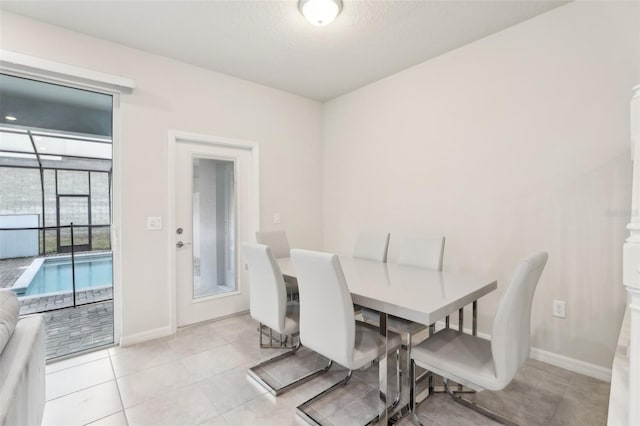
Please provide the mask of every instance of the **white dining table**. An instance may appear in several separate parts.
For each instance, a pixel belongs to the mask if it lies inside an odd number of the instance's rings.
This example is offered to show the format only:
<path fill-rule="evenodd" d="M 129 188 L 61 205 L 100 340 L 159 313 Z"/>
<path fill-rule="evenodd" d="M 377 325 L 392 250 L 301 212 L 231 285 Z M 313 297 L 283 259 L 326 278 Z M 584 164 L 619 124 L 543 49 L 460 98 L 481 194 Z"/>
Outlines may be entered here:
<path fill-rule="evenodd" d="M 390 315 L 429 326 L 458 310 L 462 321 L 462 308 L 470 304 L 474 303 L 474 320 L 473 329 L 475 335 L 476 325 L 475 311 L 477 299 L 489 293 L 497 288 L 497 280 L 478 275 L 432 270 L 409 266 L 338 256 L 354 303 L 363 307 L 375 310 L 380 313 L 380 335 L 387 346 L 387 317 Z M 387 424 L 389 415 L 386 401 L 388 393 L 386 349 L 379 363 L 379 379 L 381 402 L 379 424 Z M 283 275 L 295 278 L 296 274 L 291 258 L 279 258 L 278 263 Z"/>

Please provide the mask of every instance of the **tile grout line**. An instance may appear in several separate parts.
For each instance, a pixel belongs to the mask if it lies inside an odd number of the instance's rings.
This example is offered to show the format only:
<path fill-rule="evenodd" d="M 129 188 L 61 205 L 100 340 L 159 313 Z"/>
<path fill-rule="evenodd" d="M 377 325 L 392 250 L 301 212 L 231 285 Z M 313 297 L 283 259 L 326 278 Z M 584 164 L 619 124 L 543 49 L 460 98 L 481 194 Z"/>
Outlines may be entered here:
<path fill-rule="evenodd" d="M 269 395 L 267 391 L 266 391 L 232 408 L 227 410 L 223 414 L 218 408 L 215 402 L 209 394 L 202 392 L 211 405 L 217 409 L 221 418 L 222 423 L 230 425 L 235 424 L 236 416 L 236 412 L 242 412 L 242 410 L 247 409 L 248 405 L 257 400 Z M 558 388 L 563 394 L 560 403 L 559 401 L 553 410 L 551 406 L 547 413 L 551 412 L 551 415 L 548 419 L 549 422 L 556 417 L 558 418 L 563 417 L 559 415 L 559 408 L 563 405 L 561 404 L 568 399 L 564 394 L 575 384 L 581 383 L 579 379 L 582 375 L 576 373 L 572 373 L 567 377 L 570 379 L 565 382 L 564 380 L 558 382 Z M 260 359 L 256 360 L 252 360 L 241 364 L 215 373 L 206 377 L 199 378 L 189 383 L 183 384 L 184 387 L 193 386 L 198 387 L 201 392 L 203 383 L 211 380 L 216 383 L 216 378 L 224 375 L 236 368 L 244 369 Z M 184 366 L 189 362 L 188 359 L 190 356 L 197 355 L 207 351 L 214 351 L 227 345 L 229 345 L 240 349 L 248 345 L 241 344 L 244 339 L 239 339 L 232 341 L 228 341 L 226 345 L 218 346 L 191 354 L 179 355 L 175 354 L 172 356 L 178 356 L 174 359 L 163 363 L 158 366 L 165 365 L 177 361 L 180 365 Z M 115 353 L 109 351 L 110 366 L 114 376 L 120 400 L 124 418 L 127 425 L 129 424 L 128 417 L 123 402 L 121 393 L 119 387 L 118 379 L 115 373 L 115 364 L 113 364 L 113 356 L 119 357 L 125 355 L 120 352 Z M 442 423 L 444 418 L 436 416 L 439 412 L 438 410 L 434 411 L 428 410 L 429 411 L 416 413 L 419 416 L 430 421 L 426 422 L 430 424 L 433 422 L 434 426 L 443 426 L 447 422 Z M 369 383 L 373 379 L 378 378 L 367 373 L 362 373 L 362 376 L 354 376 L 352 380 L 361 382 L 368 389 L 375 392 L 376 386 Z M 553 375 L 555 370 L 548 371 L 547 369 L 540 367 L 537 363 L 541 361 L 536 361 L 530 366 L 534 369 L 530 371 L 535 375 L 538 368 L 543 372 Z M 537 392 L 537 386 L 535 386 L 528 389 L 521 390 L 526 396 L 530 392 Z M 285 403 L 286 410 L 281 412 L 286 414 L 288 420 L 290 415 L 289 405 Z M 162 350 L 168 350 L 172 352 L 172 349 L 166 345 L 162 345 Z M 155 367 L 149 367 L 142 370 L 135 370 L 131 374 L 141 371 L 145 371 Z M 305 355 L 304 359 L 300 358 L 301 363 L 305 364 L 308 360 Z M 298 425 L 298 423 L 300 418 L 295 415 L 294 412 L 293 417 Z M 359 401 L 356 399 L 346 405 L 356 404 Z M 110 416 L 117 413 L 113 413 L 109 415 L 93 421 L 94 422 Z M 545 383 L 557 383 L 553 380 L 542 382 Z M 99 360 L 92 360 L 85 363 L 79 364 L 80 365 Z M 249 343 L 254 345 L 252 337 Z M 436 414 L 433 418 L 428 414 Z M 261 406 L 263 404 L 257 404 L 257 406 Z M 274 369 L 273 373 L 277 373 Z M 525 379 L 523 383 L 527 383 Z M 247 336 L 248 340 L 251 337 Z M 308 354 L 311 356 L 312 352 Z M 375 370 L 375 367 L 371 370 Z M 554 369 L 559 367 L 553 367 Z M 291 393 L 297 393 L 295 391 Z M 276 412 L 278 409 L 276 406 Z M 518 395 L 517 393 L 513 395 Z"/>
<path fill-rule="evenodd" d="M 116 379 L 121 378 L 125 378 L 139 373 L 148 371 L 155 368 L 163 367 L 169 364 L 179 361 L 179 359 L 174 359 L 172 360 L 164 361 L 156 365 L 153 365 L 149 367 L 138 368 L 132 371 L 122 374 L 119 377 L 115 372 L 114 368 L 114 376 Z M 110 355 L 110 359 L 113 369 L 113 364 L 111 358 L 111 356 L 122 356 L 118 354 Z"/>
<path fill-rule="evenodd" d="M 113 379 L 110 379 L 105 381 L 93 384 L 89 386 L 83 388 L 77 389 L 68 393 L 61 395 L 55 397 L 45 401 L 45 403 L 47 403 L 58 400 L 58 399 L 66 397 L 75 393 L 87 390 L 104 384 L 107 383 Z"/>
<path fill-rule="evenodd" d="M 220 413 L 220 416 L 224 419 L 227 424 L 231 425 L 231 422 L 227 419 L 226 415 L 260 398 L 262 398 L 266 396 L 271 394 L 267 391 L 268 392 L 262 393 L 262 394 L 250 399 L 243 403 L 224 412 L 225 413 Z"/>
<path fill-rule="evenodd" d="M 103 357 L 98 358 L 89 360 L 87 361 L 65 367 L 58 370 L 47 373 L 46 372 L 47 375 L 52 374 L 54 374 L 65 371 L 69 369 L 88 364 L 89 363 L 101 360 L 106 358 L 110 356 L 107 352 L 107 355 Z M 74 358 L 69 358 L 64 360 L 58 361 L 60 362 L 64 362 Z M 57 363 L 52 363 L 46 366 L 51 366 L 56 364 Z"/>
<path fill-rule="evenodd" d="M 93 420 L 90 422 L 83 425 L 84 426 L 90 426 L 96 423 L 113 415 L 118 413 L 120 411 L 116 411 L 118 412 L 111 413 L 97 419 Z M 128 426 L 128 424 L 126 425 Z M 126 421 L 126 418 L 125 419 Z"/>
<path fill-rule="evenodd" d="M 46 403 L 57 400 L 64 397 L 71 395 L 75 393 L 108 383 L 112 379 L 108 379 L 103 381 L 91 384 L 91 385 L 77 389 L 72 391 L 55 397 L 47 400 L 44 402 Z M 88 364 L 94 362 L 98 362 L 103 360 L 106 358 L 101 358 L 99 359 L 93 360 L 85 363 L 79 364 L 75 366 L 67 368 L 54 372 L 45 374 L 45 381 L 46 377 L 52 375 L 63 372 L 70 369 Z"/>
<path fill-rule="evenodd" d="M 564 400 L 566 399 L 566 394 L 568 390 L 572 385 L 575 378 L 575 374 L 581 374 L 579 373 L 574 373 L 571 377 L 568 384 L 567 385 L 564 390 L 562 396 L 559 400 L 555 407 L 555 408 L 552 414 L 549 418 L 549 424 L 552 424 L 552 421 L 555 417 Z"/>
<path fill-rule="evenodd" d="M 123 416 L 124 416 L 125 422 L 127 426 L 129 425 L 129 423 L 126 411 L 124 404 L 116 375 L 115 369 L 114 369 L 112 360 L 111 359 L 111 355 L 109 352 L 109 362 L 114 376 L 114 380 L 118 394 L 119 399 L 121 404 Z"/>

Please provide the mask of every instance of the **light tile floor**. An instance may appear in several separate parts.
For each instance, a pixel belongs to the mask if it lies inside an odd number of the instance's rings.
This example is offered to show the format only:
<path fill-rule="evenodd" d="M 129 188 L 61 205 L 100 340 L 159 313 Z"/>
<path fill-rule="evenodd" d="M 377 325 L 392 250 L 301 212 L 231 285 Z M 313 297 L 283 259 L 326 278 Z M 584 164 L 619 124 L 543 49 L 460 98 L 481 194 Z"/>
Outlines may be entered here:
<path fill-rule="evenodd" d="M 334 366 L 325 374 L 276 398 L 247 377 L 246 371 L 249 366 L 280 350 L 258 348 L 257 323 L 245 315 L 179 330 L 177 335 L 125 348 L 115 347 L 47 365 L 47 397 L 43 426 L 103 425 L 187 425 L 232 426 L 305 425 L 295 414 L 295 407 L 342 378 L 346 371 Z M 605 425 L 606 421 L 609 384 L 529 359 L 514 381 L 502 392 L 481 392 L 471 397 L 525 425 Z M 362 424 L 374 414 L 377 401 L 377 366 L 356 372 L 349 384 L 310 406 L 310 412 L 325 424 L 340 426 Z M 417 415 L 424 426 L 495 425 L 492 421 L 453 402 L 446 396 L 437 395 L 430 398 L 419 407 Z M 327 361 L 308 351 L 302 351 L 286 363 L 271 367 L 269 375 L 285 380 Z M 412 424 L 411 419 L 405 418 L 400 425 Z"/>

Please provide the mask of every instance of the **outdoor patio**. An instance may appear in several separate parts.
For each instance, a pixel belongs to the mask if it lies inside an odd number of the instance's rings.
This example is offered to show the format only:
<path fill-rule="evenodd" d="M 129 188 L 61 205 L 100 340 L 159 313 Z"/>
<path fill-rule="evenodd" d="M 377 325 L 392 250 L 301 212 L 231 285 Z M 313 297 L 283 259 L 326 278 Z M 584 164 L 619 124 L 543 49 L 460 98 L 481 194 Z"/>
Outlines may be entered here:
<path fill-rule="evenodd" d="M 35 257 L 17 257 L 19 258 L 4 259 L 0 260 L 0 288 L 6 288 L 11 287 L 29 265 L 31 264 Z"/>
<path fill-rule="evenodd" d="M 0 289 L 13 288 L 20 300 L 20 315 L 42 314 L 45 319 L 47 359 L 113 343 L 113 304 L 111 242 L 112 168 L 112 119 L 113 99 L 111 95 L 2 74 L 1 79 L 5 103 L 20 119 L 3 121 L 0 132 Z M 46 98 L 34 103 L 33 94 L 46 94 Z M 72 105 L 75 113 L 68 113 Z"/>
<path fill-rule="evenodd" d="M 113 314 L 112 288 L 80 291 L 76 293 L 76 304 L 81 306 L 73 307 L 73 299 L 72 292 L 40 297 L 25 297 L 20 300 L 21 307 L 20 314 L 25 315 L 41 312 L 45 319 L 46 344 L 45 348 L 47 359 L 53 358 L 113 343 Z M 22 257 L 18 258 L 0 260 L 0 288 L 10 288 L 36 257 Z"/>
<path fill-rule="evenodd" d="M 77 352 L 113 343 L 113 301 L 97 303 L 43 313 L 45 320 L 46 342 L 45 348 L 47 359 L 58 357 Z"/>

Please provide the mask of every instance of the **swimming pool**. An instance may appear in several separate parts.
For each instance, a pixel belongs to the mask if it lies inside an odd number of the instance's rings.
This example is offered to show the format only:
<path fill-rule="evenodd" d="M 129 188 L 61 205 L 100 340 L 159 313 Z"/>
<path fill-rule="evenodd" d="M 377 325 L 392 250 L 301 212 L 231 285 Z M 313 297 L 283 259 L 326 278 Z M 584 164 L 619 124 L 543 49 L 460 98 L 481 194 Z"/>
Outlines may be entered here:
<path fill-rule="evenodd" d="M 31 296 L 56 293 L 67 293 L 72 291 L 72 264 L 70 256 L 35 259 L 32 264 L 22 275 L 13 287 L 19 296 Z M 102 253 L 100 254 L 80 255 L 75 257 L 75 273 L 76 291 L 108 287 L 112 287 L 112 253 Z"/>

